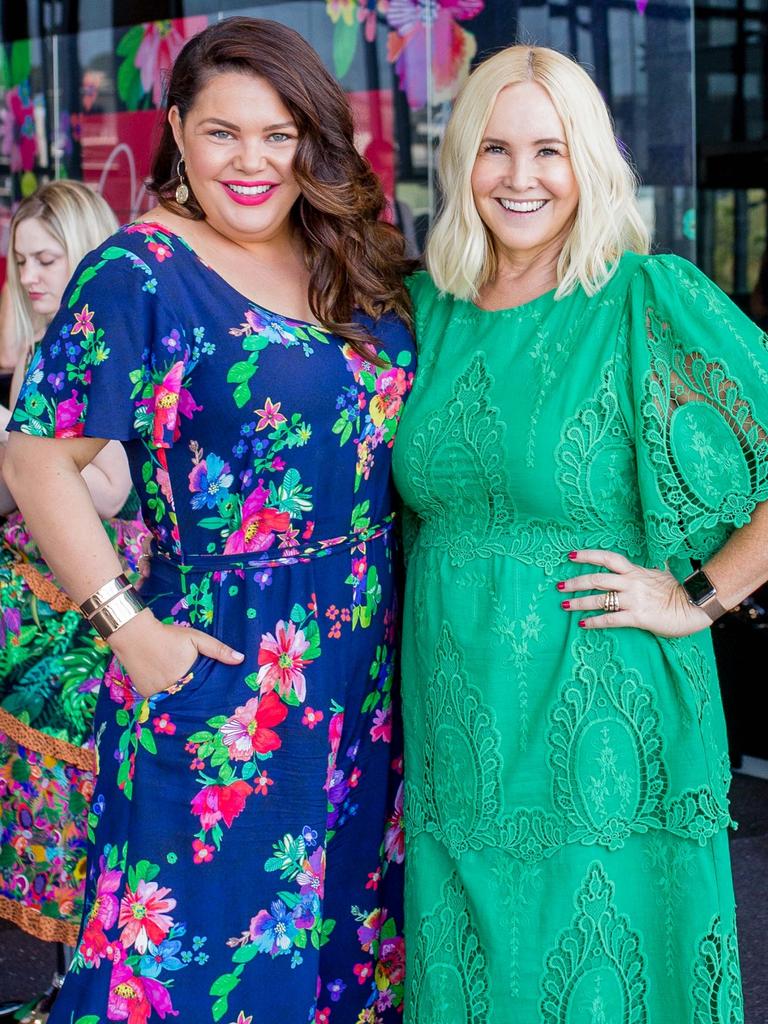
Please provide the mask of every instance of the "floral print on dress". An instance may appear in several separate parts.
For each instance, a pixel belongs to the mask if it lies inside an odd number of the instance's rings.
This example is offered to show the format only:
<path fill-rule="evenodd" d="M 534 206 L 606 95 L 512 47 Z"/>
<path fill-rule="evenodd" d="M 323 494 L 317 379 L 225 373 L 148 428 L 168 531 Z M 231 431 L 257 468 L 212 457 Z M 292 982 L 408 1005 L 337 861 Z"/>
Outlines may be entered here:
<path fill-rule="evenodd" d="M 58 997 L 50 1024 L 120 1020 L 149 1024 L 171 1018 L 229 1024 L 270 1016 L 276 1020 L 390 1024 L 401 1017 L 402 762 L 397 715 L 398 555 L 390 464 L 393 439 L 413 380 L 414 348 L 409 329 L 394 316 L 359 321 L 370 331 L 370 349 L 360 357 L 330 331 L 277 314 L 245 297 L 203 263 L 181 238 L 157 224 L 139 223 L 123 229 L 81 264 L 25 382 L 12 427 L 41 436 L 118 438 L 124 444 L 153 544 L 152 568 L 141 595 L 159 621 L 203 630 L 247 655 L 237 667 L 200 655 L 152 698 L 144 699 L 117 658 L 108 665 L 96 708 L 95 733 L 98 773 L 87 823 L 86 915 L 76 964 Z"/>

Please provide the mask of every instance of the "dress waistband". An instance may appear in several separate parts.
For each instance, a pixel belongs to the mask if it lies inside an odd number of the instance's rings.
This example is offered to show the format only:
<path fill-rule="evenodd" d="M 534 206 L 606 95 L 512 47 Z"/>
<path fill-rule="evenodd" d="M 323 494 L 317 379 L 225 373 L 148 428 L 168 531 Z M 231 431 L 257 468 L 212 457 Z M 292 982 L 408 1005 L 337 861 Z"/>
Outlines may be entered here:
<path fill-rule="evenodd" d="M 394 511 L 379 523 L 347 535 L 326 539 L 310 544 L 292 547 L 276 558 L 257 553 L 212 554 L 192 554 L 184 552 L 179 555 L 153 549 L 152 559 L 182 571 L 221 571 L 271 568 L 309 562 L 315 559 L 339 553 L 380 537 L 391 531 L 396 515 Z"/>

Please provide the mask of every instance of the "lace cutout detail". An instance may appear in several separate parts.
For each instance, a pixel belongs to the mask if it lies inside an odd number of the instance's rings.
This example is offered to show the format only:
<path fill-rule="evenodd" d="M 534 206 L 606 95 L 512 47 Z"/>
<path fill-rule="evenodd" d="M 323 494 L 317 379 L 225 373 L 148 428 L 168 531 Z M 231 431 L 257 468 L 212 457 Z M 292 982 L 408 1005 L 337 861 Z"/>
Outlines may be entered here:
<path fill-rule="evenodd" d="M 415 952 L 409 967 L 411 1019 L 422 1024 L 484 1024 L 492 1019 L 489 986 L 487 959 L 472 923 L 467 900 L 458 878 L 454 873 L 443 885 L 441 903 L 422 922 L 416 934 Z"/>
<path fill-rule="evenodd" d="M 737 941 L 735 931 L 724 931 L 720 916 L 715 916 L 712 921 L 709 931 L 699 944 L 697 957 L 694 966 L 694 979 L 692 990 L 694 1009 L 693 1024 L 743 1024 L 744 1017 Z"/>
<path fill-rule="evenodd" d="M 501 738 L 496 726 L 495 714 L 482 700 L 479 690 L 469 683 L 458 646 L 449 627 L 444 623 L 435 652 L 433 673 L 428 683 L 425 707 L 424 769 L 420 780 L 414 767 L 406 784 L 405 815 L 406 833 L 412 842 L 422 831 L 431 834 L 455 859 L 469 851 L 488 847 L 497 848 L 524 862 L 534 863 L 550 855 L 563 846 L 565 839 L 562 823 L 557 817 L 538 808 L 518 808 L 510 815 L 503 815 Z"/>
<path fill-rule="evenodd" d="M 502 464 L 504 429 L 496 409 L 490 405 L 488 397 L 491 381 L 483 359 L 478 355 L 471 362 L 468 368 L 455 382 L 447 409 L 432 417 L 414 434 L 407 459 L 415 490 L 421 494 L 424 505 L 420 514 L 432 521 L 432 533 L 442 537 L 455 565 L 462 565 L 471 558 L 501 552 L 500 539 L 513 528 L 515 508 L 507 487 Z M 454 495 L 450 506 L 443 502 L 440 494 Z"/>
<path fill-rule="evenodd" d="M 640 409 L 644 440 L 655 473 L 663 510 L 650 509 L 647 515 L 648 539 L 663 552 L 686 551 L 696 554 L 707 553 L 719 547 L 727 537 L 728 528 L 745 525 L 756 503 L 768 497 L 768 438 L 765 427 L 757 422 L 743 389 L 721 360 L 710 359 L 703 351 L 686 352 L 673 335 L 671 326 L 651 308 L 646 311 L 646 329 L 651 361 Z M 704 546 L 695 547 L 692 535 L 698 534 Z"/>
<path fill-rule="evenodd" d="M 497 841 L 501 801 L 501 773 L 500 738 L 493 713 L 483 704 L 478 690 L 469 684 L 464 671 L 457 645 L 448 626 L 443 625 L 435 653 L 435 669 L 428 683 L 424 716 L 426 724 L 423 779 L 417 789 L 416 781 L 406 783 L 406 828 L 411 837 L 424 830 L 435 836 L 454 858 L 471 849 L 478 850 Z"/>
<path fill-rule="evenodd" d="M 721 756 L 718 772 L 712 785 L 686 790 L 679 796 L 669 801 L 667 808 L 664 827 L 670 832 L 697 841 L 700 846 L 705 846 L 709 840 L 721 830 L 734 825 L 729 812 L 728 792 L 731 779 L 730 763 L 727 753 Z"/>
<path fill-rule="evenodd" d="M 504 424 L 488 397 L 492 382 L 482 355 L 475 355 L 467 369 L 454 382 L 451 399 L 446 408 L 430 416 L 413 434 L 405 460 L 413 492 L 419 494 L 419 512 L 424 521 L 420 529 L 419 540 L 425 547 L 446 549 L 454 567 L 461 567 L 473 559 L 507 554 L 530 564 L 538 564 L 550 575 L 567 560 L 567 552 L 577 545 L 574 531 L 569 526 L 529 519 L 519 519 L 507 482 L 504 466 Z"/>
<path fill-rule="evenodd" d="M 572 650 L 575 662 L 574 677 L 565 684 L 550 715 L 551 727 L 548 737 L 550 749 L 549 762 L 553 772 L 553 801 L 572 825 L 570 840 L 599 844 L 613 850 L 622 847 L 629 834 L 663 826 L 662 806 L 668 783 L 663 759 L 659 717 L 650 687 L 645 684 L 637 670 L 625 668 L 617 653 L 615 639 L 608 634 L 588 633 L 575 640 Z"/>
<path fill-rule="evenodd" d="M 637 471 L 633 440 L 619 407 L 614 368 L 609 365 L 603 369 L 599 389 L 564 426 L 555 456 L 557 467 L 557 482 L 561 491 L 564 509 L 583 537 L 582 546 L 597 547 L 616 547 L 630 555 L 637 555 L 645 549 L 644 538 L 640 526 L 641 518 L 638 492 L 636 487 Z"/>
<path fill-rule="evenodd" d="M 618 913 L 614 904 L 614 884 L 609 881 L 601 864 L 596 861 L 591 864 L 575 900 L 576 912 L 570 927 L 562 932 L 555 948 L 547 955 L 545 972 L 541 984 L 543 996 L 540 1006 L 542 1024 L 568 1024 L 576 1019 L 577 1013 L 571 1014 L 571 1009 L 590 1007 L 593 1021 L 620 1022 L 624 1024 L 648 1024 L 646 963 L 637 934 L 630 929 L 628 918 Z"/>

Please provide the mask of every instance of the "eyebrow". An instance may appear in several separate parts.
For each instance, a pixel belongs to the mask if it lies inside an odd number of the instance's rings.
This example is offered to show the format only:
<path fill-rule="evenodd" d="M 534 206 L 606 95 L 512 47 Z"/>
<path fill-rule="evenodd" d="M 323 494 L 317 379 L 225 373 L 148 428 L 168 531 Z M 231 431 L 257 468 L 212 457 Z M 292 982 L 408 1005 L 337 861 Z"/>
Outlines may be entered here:
<path fill-rule="evenodd" d="M 556 144 L 564 146 L 568 144 L 563 140 L 553 137 L 551 138 L 539 139 L 534 141 L 532 145 L 538 145 Z M 489 143 L 497 145 L 504 146 L 508 144 L 507 140 L 503 140 L 490 137 L 486 137 L 481 140 L 485 143 Z"/>
<path fill-rule="evenodd" d="M 57 256 L 62 254 L 61 253 L 48 249 L 44 249 L 28 254 L 28 255 L 36 258 L 45 255 Z M 14 250 L 14 256 L 18 259 L 27 259 L 26 255 Z"/>
<path fill-rule="evenodd" d="M 216 124 L 228 129 L 236 130 L 240 130 L 240 126 L 222 119 L 211 117 L 203 120 L 200 125 L 209 124 Z M 292 120 L 266 126 L 263 131 L 270 132 L 280 129 L 297 127 Z"/>

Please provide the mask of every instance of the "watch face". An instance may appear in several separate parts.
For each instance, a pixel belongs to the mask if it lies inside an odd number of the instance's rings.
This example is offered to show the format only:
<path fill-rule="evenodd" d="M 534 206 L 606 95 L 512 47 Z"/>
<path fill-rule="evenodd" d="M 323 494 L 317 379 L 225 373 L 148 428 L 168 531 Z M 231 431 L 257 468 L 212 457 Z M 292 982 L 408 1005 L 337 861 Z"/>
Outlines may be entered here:
<path fill-rule="evenodd" d="M 694 605 L 699 606 L 716 595 L 716 590 L 704 571 L 700 570 L 691 575 L 684 581 L 683 585 L 688 595 L 690 600 Z"/>

